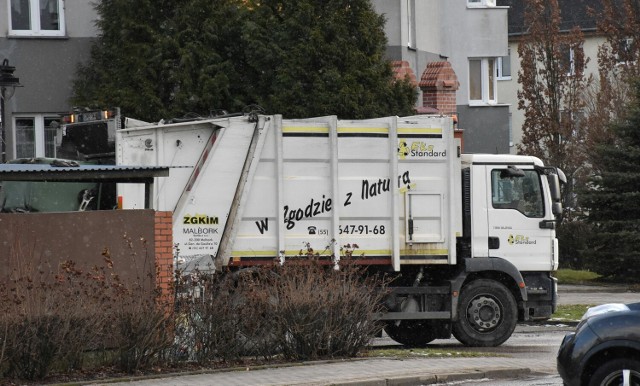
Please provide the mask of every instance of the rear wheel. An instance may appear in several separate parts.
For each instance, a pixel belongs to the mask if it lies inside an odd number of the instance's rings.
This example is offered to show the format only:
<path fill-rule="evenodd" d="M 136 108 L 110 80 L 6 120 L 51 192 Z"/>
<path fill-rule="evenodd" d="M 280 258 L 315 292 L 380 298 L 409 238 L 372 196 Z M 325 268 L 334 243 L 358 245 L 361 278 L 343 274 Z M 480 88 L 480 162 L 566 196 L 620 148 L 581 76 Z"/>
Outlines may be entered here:
<path fill-rule="evenodd" d="M 517 320 L 517 306 L 513 294 L 502 284 L 493 280 L 479 279 L 468 284 L 462 289 L 459 301 L 458 312 L 458 321 L 453 324 L 453 335 L 462 343 L 468 346 L 477 346 L 484 347 L 500 345 L 510 337 L 515 328 Z"/>
<path fill-rule="evenodd" d="M 593 375 L 589 381 L 589 386 L 606 386 L 615 385 L 636 386 L 640 385 L 640 362 L 633 359 L 621 358 L 606 362 L 596 369 Z"/>
<path fill-rule="evenodd" d="M 392 339 L 401 344 L 408 347 L 424 347 L 432 341 L 443 335 L 440 331 L 443 327 L 442 322 L 417 320 L 403 320 L 398 323 L 394 321 L 388 323 L 385 327 L 385 331 Z"/>

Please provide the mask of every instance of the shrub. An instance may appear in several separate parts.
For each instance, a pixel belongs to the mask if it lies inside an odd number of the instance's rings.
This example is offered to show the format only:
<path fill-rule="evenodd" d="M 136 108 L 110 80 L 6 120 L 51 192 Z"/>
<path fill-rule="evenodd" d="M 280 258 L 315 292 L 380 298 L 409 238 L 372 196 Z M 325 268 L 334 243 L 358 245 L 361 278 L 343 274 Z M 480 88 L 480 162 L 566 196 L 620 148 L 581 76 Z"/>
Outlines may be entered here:
<path fill-rule="evenodd" d="M 249 269 L 230 274 L 207 274 L 195 272 L 188 276 L 181 276 L 178 294 L 183 294 L 178 303 L 179 324 L 185 356 L 201 362 L 212 360 L 237 360 L 247 355 L 269 360 L 276 354 L 282 354 L 286 359 L 299 360 L 355 356 L 381 328 L 374 316 L 379 310 L 382 293 L 379 289 L 380 281 L 375 278 L 367 278 L 364 270 L 344 260 L 340 270 L 336 270 L 313 259 L 297 259 L 282 266 Z"/>
<path fill-rule="evenodd" d="M 375 319 L 376 313 L 380 311 L 380 304 L 382 293 L 379 289 L 381 283 L 375 278 L 366 276 L 364 269 L 342 260 L 340 270 L 334 270 L 332 266 L 322 265 L 316 261 L 306 264 L 288 264 L 278 269 L 278 278 L 274 286 L 269 288 L 272 297 L 277 299 L 273 313 L 278 340 L 278 344 L 286 358 L 297 360 L 310 360 L 322 358 L 345 357 L 354 356 L 369 343 L 372 337 L 380 330 L 381 326 Z"/>
<path fill-rule="evenodd" d="M 96 342 L 101 318 L 95 311 L 100 308 L 95 303 L 96 286 L 94 281 L 87 278 L 70 262 L 63 263 L 55 274 L 47 263 L 33 255 L 33 250 L 16 243 L 9 250 L 8 264 L 11 274 L 3 280 L 0 286 L 0 314 L 0 339 L 1 343 L 0 360 L 0 368 L 7 376 L 30 380 L 41 379 L 47 375 L 54 364 L 63 371 L 81 367 L 83 352 Z"/>
<path fill-rule="evenodd" d="M 100 366 L 113 363 L 123 371 L 132 372 L 163 360 L 165 351 L 172 343 L 172 312 L 160 300 L 157 294 L 152 274 L 139 274 L 136 280 L 123 283 L 114 271 L 114 262 L 108 250 L 103 253 L 104 265 L 83 270 L 78 268 L 73 261 L 64 261 L 53 269 L 47 260 L 35 255 L 32 248 L 26 248 L 18 242 L 9 249 L 8 276 L 0 278 L 0 371 L 4 376 L 28 380 L 44 379 L 53 369 L 60 372 L 83 369 L 84 358 L 90 353 L 93 358 L 101 358 Z M 133 262 L 141 257 L 131 256 L 127 262 L 138 268 Z"/>

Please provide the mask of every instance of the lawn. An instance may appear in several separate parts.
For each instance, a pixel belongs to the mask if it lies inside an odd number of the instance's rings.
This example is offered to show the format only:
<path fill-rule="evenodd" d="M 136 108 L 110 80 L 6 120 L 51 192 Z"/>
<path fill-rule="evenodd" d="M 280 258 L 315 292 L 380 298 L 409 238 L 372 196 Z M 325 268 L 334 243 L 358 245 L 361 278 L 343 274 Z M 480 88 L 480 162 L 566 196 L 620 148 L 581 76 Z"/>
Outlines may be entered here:
<path fill-rule="evenodd" d="M 559 284 L 590 285 L 595 285 L 602 284 L 599 280 L 601 276 L 596 273 L 590 271 L 578 270 L 564 269 L 560 269 L 554 272 L 553 276 L 557 278 Z"/>

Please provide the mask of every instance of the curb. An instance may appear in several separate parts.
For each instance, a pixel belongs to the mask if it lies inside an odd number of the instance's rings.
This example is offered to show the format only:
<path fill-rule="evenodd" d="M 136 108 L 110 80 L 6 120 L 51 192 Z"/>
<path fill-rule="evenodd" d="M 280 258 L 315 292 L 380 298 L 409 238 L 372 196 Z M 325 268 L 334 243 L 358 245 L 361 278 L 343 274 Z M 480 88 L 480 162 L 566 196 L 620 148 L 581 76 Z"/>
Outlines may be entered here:
<path fill-rule="evenodd" d="M 565 284 L 567 285 L 558 285 L 558 293 L 611 293 L 632 292 L 636 292 L 630 286 L 610 284 L 594 285 Z"/>
<path fill-rule="evenodd" d="M 494 379 L 517 378 L 532 374 L 531 368 L 503 368 L 501 369 L 495 369 L 484 371 L 477 369 L 471 369 L 465 372 L 435 374 L 429 373 L 406 376 L 392 377 L 373 377 L 369 379 L 359 379 L 335 383 L 326 383 L 325 386 L 412 386 L 438 384 L 461 381 L 487 379 Z M 298 386 L 305 386 L 303 384 Z"/>

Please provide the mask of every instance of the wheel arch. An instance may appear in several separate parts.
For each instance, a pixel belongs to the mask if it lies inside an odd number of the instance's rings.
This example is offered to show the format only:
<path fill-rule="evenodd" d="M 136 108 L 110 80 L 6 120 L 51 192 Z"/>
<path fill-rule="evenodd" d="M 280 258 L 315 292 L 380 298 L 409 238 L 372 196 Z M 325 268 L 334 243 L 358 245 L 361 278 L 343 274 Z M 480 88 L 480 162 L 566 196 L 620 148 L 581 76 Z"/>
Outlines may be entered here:
<path fill-rule="evenodd" d="M 622 358 L 623 359 L 634 359 L 640 361 L 640 344 L 628 341 L 611 340 L 613 341 L 608 341 L 592 349 L 590 353 L 586 355 L 582 362 L 580 374 L 581 374 L 581 382 L 585 382 L 592 377 L 597 368 L 604 363 L 608 361 Z"/>
<path fill-rule="evenodd" d="M 528 300 L 526 289 L 522 275 L 514 265 L 505 259 L 499 258 L 465 258 L 463 268 L 451 285 L 452 285 L 451 292 L 458 295 L 452 297 L 452 320 L 456 321 L 459 317 L 457 310 L 458 306 L 458 298 L 464 286 L 473 281 L 479 279 L 488 279 L 493 280 L 502 284 L 511 292 L 519 308 L 523 302 Z"/>

